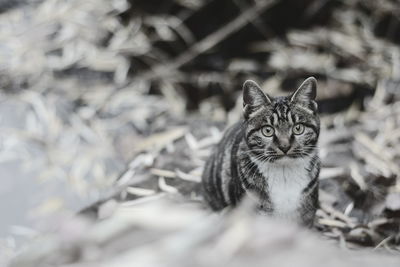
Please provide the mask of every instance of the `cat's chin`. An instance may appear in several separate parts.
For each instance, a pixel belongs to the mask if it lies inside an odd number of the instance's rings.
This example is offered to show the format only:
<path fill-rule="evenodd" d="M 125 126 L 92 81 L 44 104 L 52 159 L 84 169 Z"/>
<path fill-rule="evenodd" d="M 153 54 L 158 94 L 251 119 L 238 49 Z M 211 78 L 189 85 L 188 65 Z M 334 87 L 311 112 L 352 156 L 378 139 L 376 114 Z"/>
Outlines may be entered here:
<path fill-rule="evenodd" d="M 289 157 L 291 156 L 286 155 L 282 155 L 278 157 L 275 161 L 275 163 L 284 165 L 289 164 L 292 162 L 293 162 L 293 158 Z"/>

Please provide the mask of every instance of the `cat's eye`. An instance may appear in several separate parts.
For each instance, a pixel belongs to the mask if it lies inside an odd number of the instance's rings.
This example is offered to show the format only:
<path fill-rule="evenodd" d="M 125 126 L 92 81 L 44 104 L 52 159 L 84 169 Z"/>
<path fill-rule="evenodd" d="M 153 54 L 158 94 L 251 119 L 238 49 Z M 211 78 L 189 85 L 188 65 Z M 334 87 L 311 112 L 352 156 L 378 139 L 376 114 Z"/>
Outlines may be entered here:
<path fill-rule="evenodd" d="M 305 129 L 304 125 L 300 123 L 295 125 L 294 126 L 292 130 L 295 135 L 299 135 L 303 133 Z"/>
<path fill-rule="evenodd" d="M 271 126 L 264 126 L 261 130 L 262 134 L 267 137 L 270 137 L 274 135 L 274 128 Z"/>

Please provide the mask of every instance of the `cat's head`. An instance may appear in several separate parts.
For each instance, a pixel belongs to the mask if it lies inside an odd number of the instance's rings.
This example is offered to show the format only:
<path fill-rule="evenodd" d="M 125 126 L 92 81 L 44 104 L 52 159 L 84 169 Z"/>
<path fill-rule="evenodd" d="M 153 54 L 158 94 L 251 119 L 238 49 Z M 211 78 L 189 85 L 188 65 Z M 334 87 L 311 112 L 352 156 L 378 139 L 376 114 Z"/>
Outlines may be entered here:
<path fill-rule="evenodd" d="M 280 161 L 284 159 L 297 158 L 303 158 L 314 154 L 319 136 L 320 124 L 317 109 L 317 103 L 315 103 L 317 83 L 315 78 L 310 77 L 302 83 L 298 89 L 288 96 L 280 97 L 271 97 L 264 93 L 261 89 L 254 81 L 248 80 L 243 84 L 243 113 L 246 127 L 245 138 L 249 148 L 250 153 L 261 160 L 271 162 Z"/>

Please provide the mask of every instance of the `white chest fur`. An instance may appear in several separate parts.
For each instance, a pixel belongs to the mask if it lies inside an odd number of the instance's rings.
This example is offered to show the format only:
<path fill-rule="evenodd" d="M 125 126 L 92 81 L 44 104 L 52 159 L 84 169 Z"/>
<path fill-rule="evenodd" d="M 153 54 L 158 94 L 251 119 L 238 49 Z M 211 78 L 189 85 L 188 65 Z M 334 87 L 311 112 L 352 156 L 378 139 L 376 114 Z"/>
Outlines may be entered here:
<path fill-rule="evenodd" d="M 300 204 L 302 191 L 306 187 L 310 180 L 310 178 L 305 168 L 308 163 L 305 159 L 283 159 L 273 163 L 262 163 L 258 161 L 257 164 L 260 171 L 267 180 L 270 199 L 274 210 L 273 215 L 277 217 L 288 219 L 296 219 L 298 216 L 297 210 Z"/>

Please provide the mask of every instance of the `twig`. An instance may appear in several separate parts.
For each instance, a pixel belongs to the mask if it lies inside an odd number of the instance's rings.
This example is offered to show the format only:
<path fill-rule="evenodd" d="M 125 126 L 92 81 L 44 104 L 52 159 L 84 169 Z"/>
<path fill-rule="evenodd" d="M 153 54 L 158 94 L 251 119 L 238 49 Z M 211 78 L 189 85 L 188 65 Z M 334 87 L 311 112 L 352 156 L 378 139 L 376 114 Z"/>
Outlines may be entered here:
<path fill-rule="evenodd" d="M 271 0 L 267 1 L 261 1 L 249 8 L 230 22 L 194 45 L 176 58 L 164 64 L 157 65 L 152 69 L 141 74 L 139 72 L 136 76 L 141 80 L 150 80 L 156 78 L 164 78 L 172 74 L 176 70 L 196 57 L 210 49 L 249 23 L 249 18 L 257 18 L 261 13 L 274 4 L 277 0 Z"/>

